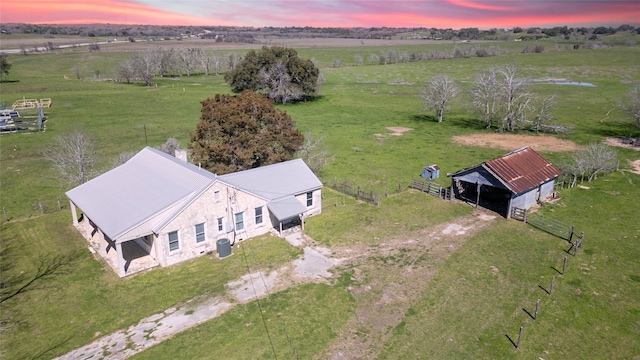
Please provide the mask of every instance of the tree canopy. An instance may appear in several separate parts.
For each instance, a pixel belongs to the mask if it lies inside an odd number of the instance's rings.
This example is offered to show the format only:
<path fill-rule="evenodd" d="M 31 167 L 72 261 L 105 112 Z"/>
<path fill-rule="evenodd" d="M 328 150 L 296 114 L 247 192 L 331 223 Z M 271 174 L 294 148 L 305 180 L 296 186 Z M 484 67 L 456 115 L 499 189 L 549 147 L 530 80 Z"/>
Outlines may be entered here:
<path fill-rule="evenodd" d="M 239 93 L 245 90 L 250 90 L 256 92 L 266 92 L 272 100 L 283 103 L 292 99 L 299 99 L 305 96 L 313 96 L 317 89 L 319 70 L 310 60 L 301 59 L 294 49 L 282 47 L 264 47 L 259 51 L 251 50 L 238 65 L 224 75 L 234 93 Z"/>
<path fill-rule="evenodd" d="M 3 80 L 4 77 L 9 75 L 9 71 L 11 67 L 11 65 L 8 61 L 6 55 L 0 55 L 0 76 Z"/>
<path fill-rule="evenodd" d="M 275 107 L 272 102 L 266 96 L 249 91 L 245 91 L 235 96 L 218 94 L 214 97 L 202 101 L 201 120 L 198 124 L 195 132 L 191 134 L 189 147 L 192 151 L 192 161 L 217 174 L 224 174 L 276 163 L 292 159 L 295 153 L 303 143 L 304 137 L 295 127 L 295 123 L 287 113 Z"/>

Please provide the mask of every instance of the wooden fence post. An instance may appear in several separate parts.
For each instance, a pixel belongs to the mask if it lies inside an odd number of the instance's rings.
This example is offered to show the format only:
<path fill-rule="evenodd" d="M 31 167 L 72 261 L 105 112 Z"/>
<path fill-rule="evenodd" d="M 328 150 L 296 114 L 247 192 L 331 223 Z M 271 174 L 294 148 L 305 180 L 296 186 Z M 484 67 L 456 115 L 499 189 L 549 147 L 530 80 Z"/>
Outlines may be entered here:
<path fill-rule="evenodd" d="M 2 209 L 4 215 L 5 221 L 6 222 L 8 222 L 9 221 L 6 209 L 4 206 Z"/>
<path fill-rule="evenodd" d="M 582 245 L 584 236 L 584 232 L 582 232 L 579 239 L 578 244 L 578 245 L 581 249 Z"/>
<path fill-rule="evenodd" d="M 57 200 L 59 210 L 63 209 L 62 208 L 60 200 L 60 198 L 58 195 Z"/>
<path fill-rule="evenodd" d="M 520 349 L 519 348 L 520 345 L 523 332 L 523 326 L 520 327 L 519 335 L 516 347 L 516 349 Z"/>
<path fill-rule="evenodd" d="M 401 191 L 401 185 L 399 182 L 398 186 L 398 190 L 397 193 L 400 193 Z"/>
<path fill-rule="evenodd" d="M 564 275 L 566 271 L 567 263 L 567 258 L 565 255 L 564 259 L 564 263 L 563 266 L 562 275 Z"/>
<path fill-rule="evenodd" d="M 534 314 L 534 320 L 537 320 L 538 315 L 539 311 L 539 309 L 540 299 L 537 299 L 536 306 Z"/>
<path fill-rule="evenodd" d="M 553 293 L 553 289 L 555 280 L 555 276 L 552 276 L 550 288 L 549 294 L 551 295 Z"/>
<path fill-rule="evenodd" d="M 43 213 L 44 215 L 44 207 L 42 203 L 43 202 L 38 202 L 38 205 L 42 215 Z"/>
<path fill-rule="evenodd" d="M 574 228 L 575 228 L 572 224 L 571 229 L 571 230 L 570 234 L 569 239 L 568 239 L 571 244 L 572 242 L 572 241 L 574 233 Z"/>

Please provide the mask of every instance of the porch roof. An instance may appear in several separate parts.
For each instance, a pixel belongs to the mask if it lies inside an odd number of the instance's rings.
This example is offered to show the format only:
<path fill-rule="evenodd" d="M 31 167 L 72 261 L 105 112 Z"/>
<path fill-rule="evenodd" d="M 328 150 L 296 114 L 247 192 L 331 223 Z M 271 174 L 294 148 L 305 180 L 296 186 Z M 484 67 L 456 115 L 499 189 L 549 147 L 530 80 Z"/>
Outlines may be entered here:
<path fill-rule="evenodd" d="M 167 209 L 172 209 L 172 214 L 180 211 L 216 181 L 216 175 L 150 147 L 146 147 L 127 162 L 67 192 L 69 199 L 75 204 L 111 239 L 115 241 L 122 237 L 130 238 L 145 235 L 139 232 L 150 233 L 172 215 L 166 213 Z M 130 233 L 137 227 L 136 234 Z M 147 223 L 153 219 L 153 224 Z"/>
<path fill-rule="evenodd" d="M 270 212 L 280 221 L 281 221 L 298 216 L 308 210 L 298 199 L 293 196 L 287 196 L 280 199 L 268 203 L 267 206 Z"/>

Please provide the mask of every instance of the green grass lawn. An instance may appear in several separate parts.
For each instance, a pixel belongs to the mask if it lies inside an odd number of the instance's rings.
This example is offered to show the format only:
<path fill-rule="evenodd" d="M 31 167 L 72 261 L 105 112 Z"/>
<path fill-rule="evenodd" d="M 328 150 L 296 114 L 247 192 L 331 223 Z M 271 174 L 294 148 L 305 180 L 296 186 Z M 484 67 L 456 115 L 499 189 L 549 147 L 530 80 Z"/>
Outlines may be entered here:
<path fill-rule="evenodd" d="M 54 105 L 46 110 L 47 132 L 0 136 L 0 204 L 12 220 L 0 227 L 2 247 L 9 250 L 12 268 L 2 276 L 33 272 L 33 261 L 48 253 L 70 253 L 78 256 L 66 272 L 2 304 L 2 319 L 12 327 L 3 333 L 0 348 L 7 358 L 51 357 L 88 343 L 97 335 L 128 327 L 140 319 L 202 294 L 220 294 L 225 283 L 247 272 L 239 257 L 220 262 L 208 257 L 121 280 L 86 250 L 87 244 L 72 227 L 69 211 L 54 211 L 68 186 L 60 181 L 42 153 L 54 144 L 55 137 L 73 128 L 83 128 L 96 140 L 100 157 L 98 171 L 106 171 L 119 153 L 162 144 L 169 137 L 176 137 L 185 148 L 200 115 L 200 100 L 230 91 L 220 75 L 154 79 L 157 88 L 90 80 L 98 74 L 109 78 L 129 53 L 100 51 L 77 51 L 11 57 L 10 82 L 1 83 L 0 101 L 9 105 L 18 99 L 51 97 Z M 568 274 L 556 277 L 556 290 L 550 298 L 537 285 L 546 287 L 569 246 L 558 239 L 514 221 L 501 221 L 469 240 L 451 257 L 386 345 L 381 358 L 504 358 L 631 358 L 640 354 L 638 314 L 640 310 L 639 225 L 640 176 L 624 172 L 598 178 L 585 189 L 563 190 L 561 202 L 541 210 L 586 232 L 585 246 L 576 258 L 570 257 Z M 459 98 L 440 125 L 421 107 L 418 94 L 427 76 L 447 72 L 468 90 L 475 73 L 490 66 L 515 64 L 531 79 L 551 77 L 594 83 L 594 88 L 535 84 L 531 90 L 540 95 L 557 94 L 556 121 L 577 126 L 573 134 L 562 136 L 581 145 L 610 136 L 627 136 L 637 132 L 616 107 L 617 101 L 638 80 L 640 47 L 618 47 L 596 50 L 550 51 L 540 54 L 521 54 L 523 44 L 499 42 L 510 54 L 497 57 L 461 59 L 385 65 L 354 66 L 354 56 L 389 50 L 385 47 L 300 49 L 300 56 L 317 59 L 326 78 L 317 100 L 281 106 L 297 123 L 300 130 L 323 138 L 334 159 L 321 173 L 322 181 L 347 180 L 364 188 L 397 190 L 419 176 L 423 166 L 435 163 L 442 167 L 439 183 L 449 186 L 446 174 L 507 153 L 495 148 L 462 146 L 452 142 L 451 136 L 487 132 L 468 108 L 468 99 Z M 322 215 L 307 220 L 307 232 L 328 247 L 371 244 L 398 231 L 413 231 L 470 213 L 469 207 L 444 202 L 424 194 L 407 192 L 384 199 L 380 207 L 366 205 L 326 189 Z M 287 319 L 295 333 L 300 358 L 309 358 L 327 348 L 354 307 L 353 298 L 341 286 L 307 285 L 274 295 L 271 299 L 278 309 L 292 309 Z M 270 358 L 270 350 L 259 332 L 255 303 L 235 307 L 232 311 L 158 348 L 142 353 L 139 357 L 175 357 L 188 346 L 193 358 L 205 358 L 212 346 L 241 357 Z M 261 256 L 260 263 L 273 268 L 298 256 L 301 252 L 272 237 L 247 242 Z M 622 169 L 628 168 L 627 161 L 640 158 L 638 151 L 618 149 Z M 540 318 L 533 322 L 521 308 L 531 311 L 537 298 L 543 299 Z M 519 326 L 526 327 L 521 348 L 516 352 L 505 335 L 517 340 Z M 385 136 L 390 125 L 412 128 L 402 136 Z M 565 160 L 572 154 L 543 152 L 553 163 Z M 51 211 L 41 216 L 34 204 L 46 201 Z M 429 45 L 401 47 L 407 51 L 429 51 Z M 82 69 L 82 79 L 74 79 L 73 66 Z M 332 68 L 333 58 L 339 58 L 344 66 Z M 228 341 L 212 334 L 233 333 Z M 331 306 L 319 305 L 321 299 L 333 301 Z M 453 44 L 437 44 L 433 48 L 447 48 Z M 290 356 L 284 344 L 282 357 Z M 254 342 L 242 349 L 247 338 Z M 310 317 L 297 316 L 318 311 Z"/>
<path fill-rule="evenodd" d="M 354 301 L 350 294 L 342 289 L 323 284 L 307 284 L 268 296 L 261 300 L 259 309 L 256 302 L 239 305 L 213 320 L 178 334 L 173 338 L 136 355 L 132 359 L 164 359 L 177 358 L 200 359 L 222 358 L 229 359 L 309 359 L 329 345 L 354 308 Z M 260 316 L 260 308 L 264 317 Z"/>
<path fill-rule="evenodd" d="M 48 254 L 73 254 L 74 258 L 58 275 L 36 282 L 25 292 L 2 303 L 2 319 L 7 322 L 8 330 L 3 332 L 2 348 L 8 358 L 26 358 L 49 357 L 62 354 L 93 341 L 97 337 L 132 325 L 144 317 L 161 312 L 172 306 L 180 306 L 188 300 L 201 295 L 216 296 L 225 292 L 224 284 L 248 272 L 242 257 L 233 256 L 221 261 L 213 256 L 205 256 L 173 267 L 158 269 L 128 278 L 119 278 L 107 264 L 97 259 L 87 250 L 87 244 L 79 232 L 71 225 L 70 214 L 65 211 L 28 220 L 6 223 L 2 225 L 3 265 L 8 267 L 4 275 L 33 274 L 42 257 Z M 301 254 L 301 250 L 292 247 L 280 239 L 270 236 L 263 236 L 244 243 L 262 271 L 269 271 L 291 261 Z"/>
<path fill-rule="evenodd" d="M 406 313 L 405 321 L 397 327 L 381 358 L 421 359 L 426 357 L 439 359 L 458 358 L 611 358 L 622 359 L 637 356 L 640 351 L 639 291 L 640 265 L 637 260 L 640 249 L 639 202 L 627 203 L 621 212 L 617 198 L 640 199 L 639 175 L 617 173 L 589 185 L 589 189 L 575 188 L 563 191 L 561 203 L 544 207 L 540 210 L 585 232 L 584 246 L 575 258 L 566 252 L 571 246 L 565 241 L 517 221 L 502 221 L 469 240 L 449 260 L 426 290 L 426 296 Z M 517 342 L 520 325 L 525 327 L 520 349 L 515 350 L 509 339 Z M 541 299 L 539 317 L 535 322 L 524 310 L 534 315 L 536 299 Z M 568 259 L 567 273 L 561 276 L 555 269 L 561 272 L 565 255 Z M 543 289 L 549 290 L 552 275 L 556 277 L 552 296 Z"/>

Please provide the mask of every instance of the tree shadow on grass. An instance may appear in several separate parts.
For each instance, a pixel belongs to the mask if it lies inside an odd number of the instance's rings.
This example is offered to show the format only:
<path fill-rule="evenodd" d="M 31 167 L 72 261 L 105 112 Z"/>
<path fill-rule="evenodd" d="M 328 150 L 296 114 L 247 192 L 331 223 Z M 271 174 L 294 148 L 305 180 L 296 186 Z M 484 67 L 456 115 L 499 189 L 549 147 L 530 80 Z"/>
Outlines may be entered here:
<path fill-rule="evenodd" d="M 481 130 L 485 131 L 487 130 L 483 121 L 481 121 L 475 118 L 463 117 L 455 117 L 453 118 L 445 119 L 444 121 L 453 126 L 461 128 L 476 130 Z"/>

